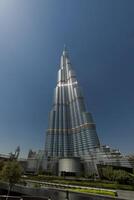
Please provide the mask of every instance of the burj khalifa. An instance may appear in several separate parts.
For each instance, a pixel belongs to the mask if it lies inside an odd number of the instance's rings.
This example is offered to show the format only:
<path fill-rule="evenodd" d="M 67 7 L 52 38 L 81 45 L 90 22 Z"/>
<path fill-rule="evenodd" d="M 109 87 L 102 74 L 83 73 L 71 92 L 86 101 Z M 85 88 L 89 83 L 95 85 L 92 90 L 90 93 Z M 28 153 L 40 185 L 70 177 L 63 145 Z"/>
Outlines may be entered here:
<path fill-rule="evenodd" d="M 83 96 L 74 71 L 71 64 L 67 50 L 64 48 L 63 52 L 61 56 L 60 68 L 58 72 L 58 78 L 56 87 L 54 93 L 54 98 L 52 108 L 49 115 L 49 126 L 47 132 L 45 150 L 48 156 L 52 158 L 60 157 L 77 156 L 81 157 L 89 153 L 93 149 L 100 146 L 100 143 L 96 131 L 96 126 L 93 120 L 91 113 L 87 111 L 85 105 Z"/>

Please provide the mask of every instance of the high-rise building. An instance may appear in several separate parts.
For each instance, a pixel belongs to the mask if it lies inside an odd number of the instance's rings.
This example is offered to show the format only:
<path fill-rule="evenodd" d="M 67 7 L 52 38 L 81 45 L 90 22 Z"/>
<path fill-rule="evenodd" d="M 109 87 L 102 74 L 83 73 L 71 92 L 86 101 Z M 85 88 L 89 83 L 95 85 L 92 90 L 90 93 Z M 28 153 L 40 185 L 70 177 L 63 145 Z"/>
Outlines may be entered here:
<path fill-rule="evenodd" d="M 64 158 L 63 162 L 68 162 L 69 158 L 71 164 L 73 158 L 78 164 L 78 157 L 83 165 L 84 169 L 89 172 L 97 172 L 97 164 L 104 164 L 109 163 L 116 164 L 120 162 L 121 154 L 116 150 L 112 150 L 106 146 L 101 146 L 96 131 L 96 126 L 91 113 L 87 111 L 84 101 L 84 99 L 74 71 L 71 64 L 68 54 L 68 52 L 64 49 L 61 57 L 60 68 L 58 72 L 58 78 L 56 87 L 54 92 L 54 96 L 52 108 L 49 115 L 49 126 L 46 135 L 46 140 L 45 149 L 47 160 L 47 169 L 57 172 L 56 171 L 60 159 L 60 164 Z"/>
<path fill-rule="evenodd" d="M 61 58 L 60 68 L 58 72 L 58 79 L 54 94 L 54 99 L 52 109 L 50 112 L 49 123 L 49 127 L 47 131 L 46 145 L 47 155 L 51 157 L 82 156 L 90 152 L 90 148 L 91 149 L 100 145 L 96 130 L 95 124 L 92 118 L 91 113 L 87 112 L 85 105 L 83 96 L 74 71 L 72 68 L 67 52 L 64 48 Z"/>

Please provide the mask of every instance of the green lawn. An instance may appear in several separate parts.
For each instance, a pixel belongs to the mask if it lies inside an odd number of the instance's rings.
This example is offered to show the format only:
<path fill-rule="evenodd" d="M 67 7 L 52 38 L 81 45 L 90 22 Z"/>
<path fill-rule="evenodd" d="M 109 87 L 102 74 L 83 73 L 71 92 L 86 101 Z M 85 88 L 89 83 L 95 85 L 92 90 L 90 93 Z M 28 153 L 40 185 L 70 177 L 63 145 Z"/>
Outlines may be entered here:
<path fill-rule="evenodd" d="M 92 180 L 88 180 L 90 181 L 86 180 L 82 181 L 78 180 L 69 180 L 63 179 L 63 177 L 46 176 L 42 175 L 40 176 L 28 176 L 26 179 L 32 180 L 43 181 L 49 182 L 62 184 L 75 185 L 82 186 L 95 187 L 99 188 L 114 189 L 130 190 L 134 190 L 134 185 L 127 185 L 119 184 L 115 182 L 111 182 L 99 180 L 94 181 Z"/>
<path fill-rule="evenodd" d="M 76 189 L 69 189 L 69 191 L 77 192 L 91 194 L 106 195 L 114 197 L 117 196 L 117 193 L 113 191 L 102 190 L 92 189 L 82 189 L 78 188 Z"/>

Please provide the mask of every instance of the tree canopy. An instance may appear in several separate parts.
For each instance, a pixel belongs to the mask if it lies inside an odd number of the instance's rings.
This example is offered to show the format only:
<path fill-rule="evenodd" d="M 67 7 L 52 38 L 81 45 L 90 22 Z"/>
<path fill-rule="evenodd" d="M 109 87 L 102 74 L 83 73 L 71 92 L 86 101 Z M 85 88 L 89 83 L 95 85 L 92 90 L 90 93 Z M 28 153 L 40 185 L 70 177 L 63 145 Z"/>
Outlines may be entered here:
<path fill-rule="evenodd" d="M 22 170 L 20 164 L 16 161 L 10 161 L 6 162 L 2 169 L 1 174 L 1 176 L 3 180 L 8 182 L 8 183 L 12 185 L 18 182 L 19 182 L 20 178 L 21 178 Z"/>
<path fill-rule="evenodd" d="M 127 172 L 123 170 L 119 170 L 113 169 L 113 168 L 112 166 L 108 166 L 102 169 L 102 178 L 103 178 L 107 180 L 113 181 L 117 181 L 118 183 L 125 184 L 134 184 L 134 179 L 133 174 Z"/>

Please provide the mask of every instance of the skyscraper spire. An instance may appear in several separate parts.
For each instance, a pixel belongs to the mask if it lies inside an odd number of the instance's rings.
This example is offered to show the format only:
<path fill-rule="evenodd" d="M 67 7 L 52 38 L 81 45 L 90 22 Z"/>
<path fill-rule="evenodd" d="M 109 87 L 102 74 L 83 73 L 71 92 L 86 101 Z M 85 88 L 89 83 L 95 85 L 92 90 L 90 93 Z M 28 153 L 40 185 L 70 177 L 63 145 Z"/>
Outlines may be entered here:
<path fill-rule="evenodd" d="M 60 66 L 61 68 L 65 67 L 67 63 L 70 63 L 69 57 L 66 46 L 64 43 L 63 53 L 62 51 Z"/>
<path fill-rule="evenodd" d="M 67 51 L 66 46 L 66 44 L 64 44 L 63 52 L 66 52 Z"/>

